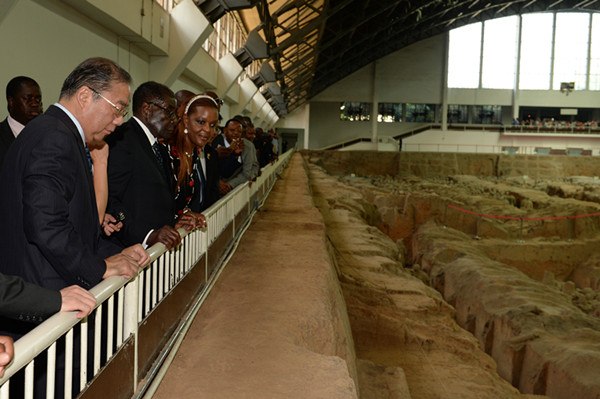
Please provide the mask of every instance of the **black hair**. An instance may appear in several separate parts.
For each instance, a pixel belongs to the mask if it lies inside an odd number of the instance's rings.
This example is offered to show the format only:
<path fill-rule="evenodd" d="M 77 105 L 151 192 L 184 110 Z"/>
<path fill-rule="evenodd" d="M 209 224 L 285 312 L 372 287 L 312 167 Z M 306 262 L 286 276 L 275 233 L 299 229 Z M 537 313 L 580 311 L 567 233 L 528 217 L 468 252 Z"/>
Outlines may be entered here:
<path fill-rule="evenodd" d="M 33 79 L 29 77 L 25 76 L 17 76 L 9 81 L 6 87 L 6 99 L 11 98 L 15 98 L 21 89 L 21 86 L 26 83 L 30 83 L 34 85 L 39 87 L 39 84 Z"/>
<path fill-rule="evenodd" d="M 227 127 L 230 123 L 235 122 L 241 125 L 243 129 L 244 125 L 238 118 L 237 120 L 234 116 L 234 118 L 228 120 L 223 126 L 223 127 Z"/>
<path fill-rule="evenodd" d="M 65 80 L 62 87 L 59 99 L 68 98 L 72 97 L 81 87 L 86 86 L 96 93 L 101 93 L 110 89 L 114 82 L 119 82 L 131 84 L 131 77 L 129 73 L 109 59 L 98 57 L 87 59 L 78 65 L 69 75 Z"/>
<path fill-rule="evenodd" d="M 175 94 L 165 85 L 152 81 L 148 81 L 139 86 L 134 92 L 132 102 L 132 110 L 135 115 L 139 111 L 144 103 L 149 103 L 155 101 L 166 102 L 168 98 L 175 98 Z"/>

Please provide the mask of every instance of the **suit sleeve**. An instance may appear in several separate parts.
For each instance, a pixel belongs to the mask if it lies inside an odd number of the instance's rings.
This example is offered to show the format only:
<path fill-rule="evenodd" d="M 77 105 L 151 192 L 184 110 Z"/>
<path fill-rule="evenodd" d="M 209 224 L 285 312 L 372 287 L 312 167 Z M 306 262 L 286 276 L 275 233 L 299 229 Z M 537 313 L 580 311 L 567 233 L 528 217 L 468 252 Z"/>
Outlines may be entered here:
<path fill-rule="evenodd" d="M 135 159 L 128 147 L 128 143 L 123 136 L 116 136 L 116 140 L 112 141 L 109 154 L 108 168 L 109 201 L 108 205 L 109 213 L 116 217 L 120 214 L 124 215 L 123 226 L 120 231 L 113 234 L 126 246 L 136 243 L 141 243 L 148 232 L 141 228 L 139 228 L 139 224 L 135 223 L 132 213 L 125 205 L 122 201 L 132 181 L 133 176 L 132 163 Z"/>
<path fill-rule="evenodd" d="M 89 288 L 100 282 L 106 270 L 106 265 L 103 259 L 94 253 L 94 248 L 87 244 L 82 235 L 97 233 L 92 231 L 78 231 L 73 222 L 78 216 L 83 222 L 88 215 L 83 215 L 86 209 L 85 204 L 69 206 L 77 187 L 79 193 L 84 192 L 87 188 L 82 189 L 81 185 L 87 185 L 87 181 L 82 181 L 82 168 L 81 161 L 72 155 L 79 153 L 78 143 L 67 134 L 43 134 L 28 157 L 23 176 L 23 198 L 24 230 L 28 241 L 37 247 L 55 270 L 69 285 L 76 284 Z M 80 212 L 79 216 L 70 214 Z M 82 222 L 80 229 L 86 224 Z"/>
<path fill-rule="evenodd" d="M 41 322 L 46 318 L 60 311 L 62 300 L 59 292 L 44 288 L 25 282 L 19 277 L 0 274 L 0 316 L 3 316 L 29 322 Z"/>

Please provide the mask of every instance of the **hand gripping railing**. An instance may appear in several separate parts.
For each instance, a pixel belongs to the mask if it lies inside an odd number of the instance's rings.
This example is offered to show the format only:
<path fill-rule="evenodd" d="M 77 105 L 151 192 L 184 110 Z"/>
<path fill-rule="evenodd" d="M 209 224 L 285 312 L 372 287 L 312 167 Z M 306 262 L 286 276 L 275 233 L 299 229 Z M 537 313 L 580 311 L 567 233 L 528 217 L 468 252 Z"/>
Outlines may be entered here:
<path fill-rule="evenodd" d="M 204 212 L 207 223 L 207 228 L 190 232 L 180 229 L 183 244 L 175 250 L 167 251 L 161 242 L 148 249 L 151 260 L 149 265 L 139 271 L 138 275 L 130 280 L 116 276 L 107 278 L 90 290 L 97 300 L 97 307 L 91 316 L 83 320 L 77 319 L 76 312 L 60 312 L 52 316 L 20 339 L 15 342 L 15 357 L 0 380 L 0 399 L 9 399 L 9 384 L 11 377 L 21 369 L 25 369 L 24 398 L 34 398 L 34 369 L 38 355 L 47 351 L 45 398 L 55 398 L 55 375 L 58 340 L 65 336 L 64 398 L 72 398 L 72 394 L 84 389 L 92 377 L 96 378 L 104 363 L 108 362 L 133 336 L 133 370 L 119 370 L 130 383 L 129 393 L 134 393 L 138 386 L 138 369 L 148 370 L 149 365 L 138 365 L 138 330 L 141 325 L 194 267 L 204 267 L 204 282 L 215 275 L 223 250 L 236 236 L 236 232 L 266 195 L 294 152 L 291 150 L 281 156 L 278 161 L 263 168 L 262 173 L 255 182 L 240 185 Z M 209 250 L 219 240 L 227 242 L 217 250 L 219 256 L 209 256 Z M 73 358 L 77 336 L 80 342 L 79 359 Z M 79 375 L 73 375 L 73 364 L 79 362 Z M 72 379 L 76 380 L 75 392 L 72 391 Z M 88 336 L 92 341 L 92 346 L 88 345 Z M 87 329 L 93 326 L 93 332 Z"/>

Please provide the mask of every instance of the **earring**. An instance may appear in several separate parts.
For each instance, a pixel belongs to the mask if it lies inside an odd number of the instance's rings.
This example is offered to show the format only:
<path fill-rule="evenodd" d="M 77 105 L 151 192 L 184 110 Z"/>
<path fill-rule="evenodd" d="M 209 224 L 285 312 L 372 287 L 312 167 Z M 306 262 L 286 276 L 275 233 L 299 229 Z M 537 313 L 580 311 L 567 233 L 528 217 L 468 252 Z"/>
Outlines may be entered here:
<path fill-rule="evenodd" d="M 186 127 L 184 130 L 184 134 L 186 134 L 187 136 L 188 132 L 187 128 Z"/>

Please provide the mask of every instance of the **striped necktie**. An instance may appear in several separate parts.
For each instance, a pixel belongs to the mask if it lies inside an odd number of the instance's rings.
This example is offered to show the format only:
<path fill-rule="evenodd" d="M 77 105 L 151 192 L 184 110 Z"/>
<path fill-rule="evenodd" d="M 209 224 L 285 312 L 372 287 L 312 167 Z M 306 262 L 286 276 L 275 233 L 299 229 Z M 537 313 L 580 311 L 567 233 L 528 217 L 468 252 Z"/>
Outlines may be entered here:
<path fill-rule="evenodd" d="M 93 164 L 91 158 L 90 152 L 87 146 L 84 146 L 85 151 L 87 160 L 88 161 L 88 165 L 91 173 L 93 173 Z"/>

